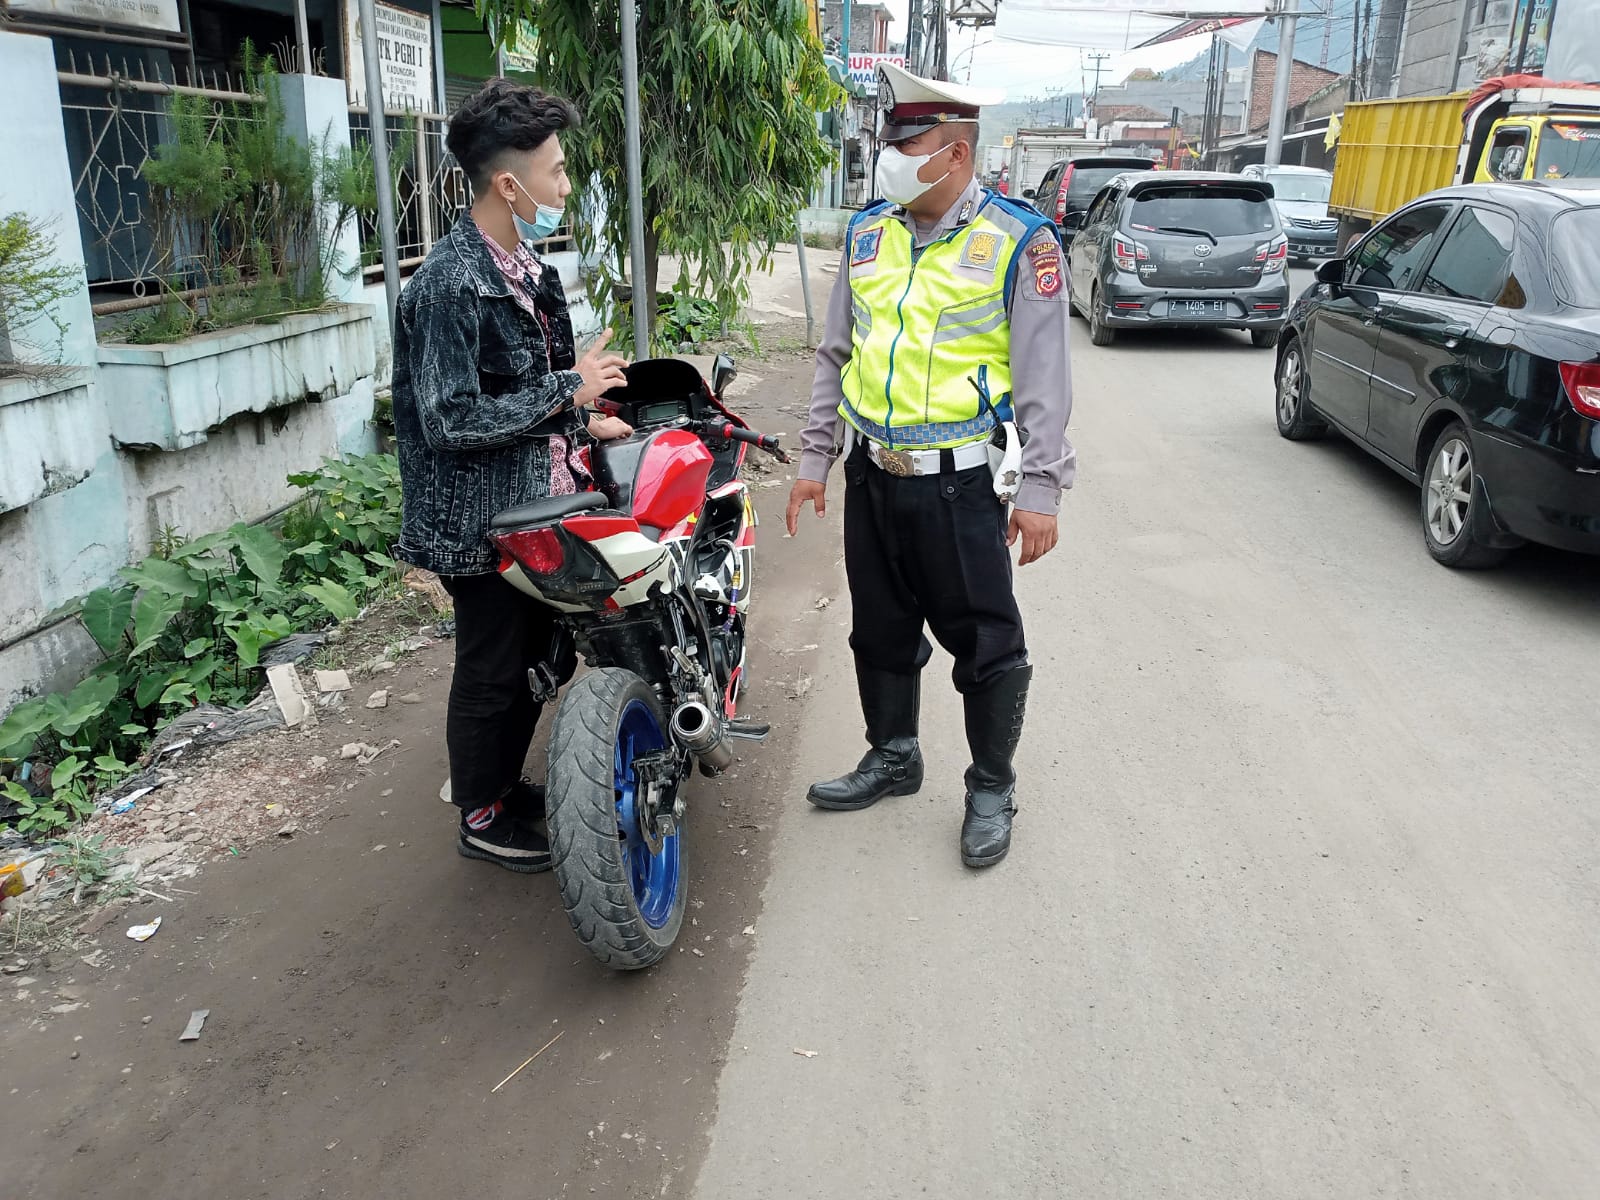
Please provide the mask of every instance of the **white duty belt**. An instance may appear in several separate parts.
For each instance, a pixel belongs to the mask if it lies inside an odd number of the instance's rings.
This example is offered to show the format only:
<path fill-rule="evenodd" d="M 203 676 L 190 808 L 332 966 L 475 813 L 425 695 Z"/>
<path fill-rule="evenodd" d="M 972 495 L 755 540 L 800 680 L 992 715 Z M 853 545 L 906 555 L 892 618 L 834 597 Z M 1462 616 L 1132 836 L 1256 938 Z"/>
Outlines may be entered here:
<path fill-rule="evenodd" d="M 946 453 L 952 454 L 954 469 L 959 471 L 990 464 L 986 443 L 978 442 L 947 450 L 934 449 L 920 450 L 895 450 L 869 439 L 862 439 L 865 443 L 869 459 L 888 474 L 902 478 L 938 475 L 942 468 L 941 456 Z"/>

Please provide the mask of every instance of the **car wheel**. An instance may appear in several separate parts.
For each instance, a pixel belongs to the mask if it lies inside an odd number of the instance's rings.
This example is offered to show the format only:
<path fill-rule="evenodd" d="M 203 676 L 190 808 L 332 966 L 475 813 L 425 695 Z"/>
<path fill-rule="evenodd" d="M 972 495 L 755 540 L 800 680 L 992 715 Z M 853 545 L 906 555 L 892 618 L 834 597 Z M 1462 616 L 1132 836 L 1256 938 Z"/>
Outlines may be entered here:
<path fill-rule="evenodd" d="M 1272 348 L 1276 346 L 1279 340 L 1280 332 L 1277 328 L 1268 330 L 1251 330 L 1250 333 L 1252 345 L 1256 348 Z"/>
<path fill-rule="evenodd" d="M 1486 504 L 1482 488 L 1477 484 L 1470 435 L 1462 422 L 1451 422 L 1436 438 L 1424 464 L 1421 509 L 1424 538 L 1430 555 L 1443 565 L 1456 568 L 1486 568 L 1503 561 L 1507 551 L 1483 544 L 1477 532 Z"/>
<path fill-rule="evenodd" d="M 1327 431 L 1327 426 L 1313 415 L 1308 403 L 1309 383 L 1302 346 L 1298 338 L 1291 334 L 1278 360 L 1276 379 L 1276 418 L 1278 431 L 1282 437 L 1293 441 L 1312 440 L 1322 437 Z"/>
<path fill-rule="evenodd" d="M 1090 339 L 1094 346 L 1111 346 L 1116 338 L 1116 330 L 1107 326 L 1104 321 L 1103 306 L 1097 285 L 1091 292 L 1087 317 L 1090 329 Z"/>

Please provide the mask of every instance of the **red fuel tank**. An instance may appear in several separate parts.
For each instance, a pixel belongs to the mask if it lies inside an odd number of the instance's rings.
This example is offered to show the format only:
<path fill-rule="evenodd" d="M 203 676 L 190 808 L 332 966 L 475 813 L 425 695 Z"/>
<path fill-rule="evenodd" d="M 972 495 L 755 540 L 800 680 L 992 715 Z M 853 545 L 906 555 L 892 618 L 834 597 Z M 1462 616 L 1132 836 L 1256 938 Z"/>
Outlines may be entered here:
<path fill-rule="evenodd" d="M 685 430 L 671 429 L 654 434 L 641 456 L 632 494 L 632 514 L 639 523 L 665 530 L 671 528 L 700 510 L 705 503 L 707 480 L 715 459 L 700 438 Z"/>

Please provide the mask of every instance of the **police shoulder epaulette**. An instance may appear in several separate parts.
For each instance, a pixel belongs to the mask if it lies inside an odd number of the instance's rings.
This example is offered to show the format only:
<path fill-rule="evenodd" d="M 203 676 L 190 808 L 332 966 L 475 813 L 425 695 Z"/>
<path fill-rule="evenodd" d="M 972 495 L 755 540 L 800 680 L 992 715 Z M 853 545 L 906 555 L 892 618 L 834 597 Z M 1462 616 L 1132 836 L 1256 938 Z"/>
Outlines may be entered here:
<path fill-rule="evenodd" d="M 847 228 L 853 229 L 863 219 L 878 215 L 894 207 L 888 200 L 877 199 L 869 202 L 850 218 Z"/>

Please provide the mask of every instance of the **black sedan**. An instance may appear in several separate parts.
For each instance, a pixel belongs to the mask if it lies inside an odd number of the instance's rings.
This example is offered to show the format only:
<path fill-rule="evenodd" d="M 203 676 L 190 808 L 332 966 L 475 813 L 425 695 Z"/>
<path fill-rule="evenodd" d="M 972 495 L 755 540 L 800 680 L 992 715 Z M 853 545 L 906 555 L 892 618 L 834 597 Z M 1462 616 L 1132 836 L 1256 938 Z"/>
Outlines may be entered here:
<path fill-rule="evenodd" d="M 1292 440 L 1310 439 L 1334 427 L 1420 487 L 1424 543 L 1436 561 L 1455 567 L 1490 566 L 1523 541 L 1600 554 L 1600 190 L 1572 180 L 1455 186 L 1429 194 L 1394 213 L 1340 258 L 1327 260 L 1316 272 L 1317 283 L 1294 301 L 1277 356 L 1276 416 L 1279 433 Z"/>

